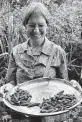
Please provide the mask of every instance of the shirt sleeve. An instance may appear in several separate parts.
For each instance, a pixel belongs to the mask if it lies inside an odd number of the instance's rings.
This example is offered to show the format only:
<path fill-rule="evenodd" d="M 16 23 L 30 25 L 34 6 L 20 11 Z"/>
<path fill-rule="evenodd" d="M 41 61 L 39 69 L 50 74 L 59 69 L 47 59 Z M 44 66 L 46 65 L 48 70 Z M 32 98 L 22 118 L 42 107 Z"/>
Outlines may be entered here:
<path fill-rule="evenodd" d="M 16 84 L 16 70 L 17 68 L 14 56 L 13 55 L 13 50 L 10 55 L 8 68 L 7 73 L 5 78 L 6 80 L 14 85 Z"/>

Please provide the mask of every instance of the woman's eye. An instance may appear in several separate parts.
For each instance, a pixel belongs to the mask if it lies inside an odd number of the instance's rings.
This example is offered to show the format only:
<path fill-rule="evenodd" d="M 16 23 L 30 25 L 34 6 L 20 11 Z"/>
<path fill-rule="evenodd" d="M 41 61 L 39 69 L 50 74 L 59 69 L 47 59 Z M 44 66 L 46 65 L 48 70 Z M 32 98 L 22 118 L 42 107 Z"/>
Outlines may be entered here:
<path fill-rule="evenodd" d="M 30 24 L 29 23 L 29 27 L 34 28 L 35 26 L 36 25 Z"/>
<path fill-rule="evenodd" d="M 44 27 L 44 25 L 39 25 L 40 28 Z"/>
<path fill-rule="evenodd" d="M 39 25 L 32 24 L 28 24 L 30 28 L 35 28 L 36 27 L 43 28 L 45 26 L 42 24 L 37 24 Z"/>

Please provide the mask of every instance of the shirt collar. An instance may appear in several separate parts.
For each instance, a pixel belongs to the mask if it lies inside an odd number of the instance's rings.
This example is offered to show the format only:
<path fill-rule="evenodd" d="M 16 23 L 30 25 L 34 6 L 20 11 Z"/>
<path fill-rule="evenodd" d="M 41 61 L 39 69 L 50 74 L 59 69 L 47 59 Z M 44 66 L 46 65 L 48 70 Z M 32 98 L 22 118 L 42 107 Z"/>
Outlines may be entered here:
<path fill-rule="evenodd" d="M 47 55 L 51 55 L 52 48 L 53 46 L 53 42 L 49 41 L 45 36 L 45 40 L 44 44 L 42 48 L 42 53 L 43 53 Z"/>
<path fill-rule="evenodd" d="M 43 54 L 50 55 L 52 50 L 53 42 L 49 41 L 45 36 L 45 41 L 42 47 L 41 51 Z M 23 44 L 22 42 L 22 46 L 21 44 L 22 48 L 20 48 L 20 53 L 24 53 L 26 50 L 27 54 L 30 50 L 31 52 L 32 47 L 30 47 L 28 43 L 29 39 L 25 42 Z"/>

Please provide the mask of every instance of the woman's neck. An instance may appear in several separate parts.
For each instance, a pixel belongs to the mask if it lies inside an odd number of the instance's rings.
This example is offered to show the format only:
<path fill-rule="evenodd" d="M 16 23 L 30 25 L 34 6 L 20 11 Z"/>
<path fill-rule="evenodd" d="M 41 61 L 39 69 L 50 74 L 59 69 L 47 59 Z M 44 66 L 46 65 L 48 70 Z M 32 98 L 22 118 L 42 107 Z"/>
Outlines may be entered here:
<path fill-rule="evenodd" d="M 38 48 L 42 46 L 45 40 L 44 38 L 42 42 L 42 39 L 40 42 L 39 40 L 37 41 L 34 40 L 34 41 L 30 39 L 30 43 L 31 47 L 36 48 Z M 39 42 L 39 43 L 38 44 L 38 42 Z"/>

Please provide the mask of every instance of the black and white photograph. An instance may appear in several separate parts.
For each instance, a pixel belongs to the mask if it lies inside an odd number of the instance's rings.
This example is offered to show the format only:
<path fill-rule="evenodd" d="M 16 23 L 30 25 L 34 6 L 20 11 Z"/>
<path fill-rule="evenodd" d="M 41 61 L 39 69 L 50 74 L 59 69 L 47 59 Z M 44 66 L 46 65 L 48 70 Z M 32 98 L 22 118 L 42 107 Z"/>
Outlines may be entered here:
<path fill-rule="evenodd" d="M 82 122 L 82 56 L 82 0 L 0 0 L 0 122 Z"/>

